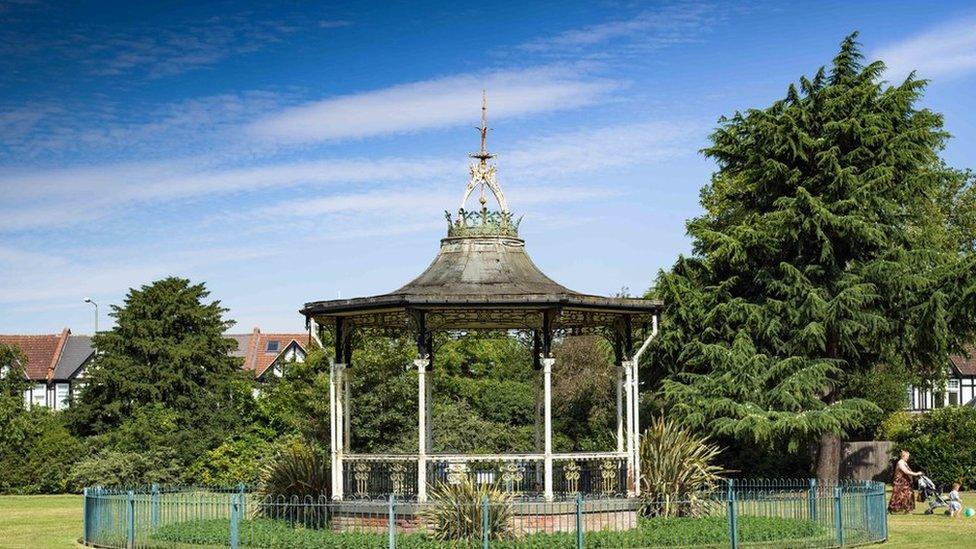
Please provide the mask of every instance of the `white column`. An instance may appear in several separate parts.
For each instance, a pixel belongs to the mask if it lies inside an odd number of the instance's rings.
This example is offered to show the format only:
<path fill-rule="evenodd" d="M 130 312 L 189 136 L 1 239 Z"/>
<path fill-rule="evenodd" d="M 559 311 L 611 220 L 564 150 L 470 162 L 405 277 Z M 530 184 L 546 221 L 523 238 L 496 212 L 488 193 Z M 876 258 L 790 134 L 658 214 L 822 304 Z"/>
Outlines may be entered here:
<path fill-rule="evenodd" d="M 329 389 L 330 413 L 330 456 L 331 484 L 333 488 L 333 499 L 341 499 L 341 486 L 337 479 L 337 468 L 338 464 L 337 455 L 337 445 L 336 402 L 336 364 L 330 364 Z"/>
<path fill-rule="evenodd" d="M 337 478 L 337 483 L 334 487 L 334 493 L 338 495 L 338 499 L 343 499 L 344 493 L 344 455 L 345 451 L 344 436 L 344 388 L 346 375 L 345 370 L 345 364 L 339 363 L 335 363 L 336 379 L 335 387 L 336 401 L 335 405 L 336 445 L 335 467 Z"/>
<path fill-rule="evenodd" d="M 552 501 L 553 497 L 553 474 L 552 451 L 552 428 L 551 405 L 551 372 L 555 359 L 551 358 L 542 358 L 544 381 L 544 435 L 545 439 L 544 448 L 544 496 L 547 501 Z"/>
<path fill-rule="evenodd" d="M 427 358 L 418 358 L 413 361 L 418 371 L 418 502 L 425 502 L 427 498 L 426 489 L 426 456 L 427 450 L 426 427 L 426 368 L 429 362 Z"/>
<path fill-rule="evenodd" d="M 425 420 L 426 424 L 426 429 L 425 433 L 426 439 L 426 449 L 433 452 L 433 376 L 429 383 L 425 384 L 426 395 L 425 396 L 425 412 L 426 416 Z"/>
<path fill-rule="evenodd" d="M 631 364 L 633 371 L 633 386 L 632 390 L 633 396 L 633 413 L 634 467 L 635 484 L 634 485 L 635 496 L 639 496 L 641 489 L 640 440 L 639 401 L 639 375 L 638 360 L 631 360 Z"/>
<path fill-rule="evenodd" d="M 343 449 L 348 451 L 351 447 L 351 371 L 348 367 L 348 365 L 344 365 L 343 372 L 343 381 L 344 391 L 343 402 L 344 408 L 343 412 L 344 424 L 344 440 Z"/>
<path fill-rule="evenodd" d="M 622 453 L 625 447 L 624 430 L 623 401 L 623 364 L 616 364 L 616 371 L 617 376 L 616 383 L 616 407 L 617 429 L 617 452 Z"/>
<path fill-rule="evenodd" d="M 626 432 L 627 454 L 628 489 L 629 495 L 633 496 L 635 492 L 633 488 L 634 484 L 634 446 L 633 429 L 634 421 L 632 401 L 633 401 L 633 380 L 632 375 L 633 371 L 630 360 L 625 360 L 623 364 L 626 378 L 624 387 L 626 396 L 626 410 L 627 428 Z"/>

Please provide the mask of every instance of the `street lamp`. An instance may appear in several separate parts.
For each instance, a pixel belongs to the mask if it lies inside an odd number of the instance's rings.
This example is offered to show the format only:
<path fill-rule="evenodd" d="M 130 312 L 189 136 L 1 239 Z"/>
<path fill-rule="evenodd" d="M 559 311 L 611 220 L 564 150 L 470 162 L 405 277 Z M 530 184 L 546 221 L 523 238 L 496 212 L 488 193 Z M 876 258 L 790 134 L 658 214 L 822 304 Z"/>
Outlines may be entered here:
<path fill-rule="evenodd" d="M 95 335 L 97 335 L 98 329 L 98 304 L 90 298 L 86 297 L 83 302 L 91 304 L 94 306 L 95 316 Z"/>

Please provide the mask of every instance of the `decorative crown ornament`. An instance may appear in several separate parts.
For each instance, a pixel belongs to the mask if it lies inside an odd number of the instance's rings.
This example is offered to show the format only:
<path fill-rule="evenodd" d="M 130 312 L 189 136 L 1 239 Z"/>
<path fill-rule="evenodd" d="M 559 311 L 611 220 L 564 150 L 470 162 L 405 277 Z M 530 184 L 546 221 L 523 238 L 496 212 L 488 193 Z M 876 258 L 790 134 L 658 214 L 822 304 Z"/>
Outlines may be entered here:
<path fill-rule="evenodd" d="M 448 222 L 448 237 L 481 236 L 506 236 L 517 237 L 521 217 L 515 221 L 508 209 L 507 202 L 496 177 L 496 166 L 487 162 L 496 155 L 487 151 L 487 134 L 489 130 L 487 123 L 487 100 L 483 90 L 483 99 L 481 125 L 477 128 L 481 136 L 481 151 L 468 155 L 479 161 L 470 165 L 470 177 L 455 220 L 449 211 L 445 211 L 445 216 Z M 481 207 L 479 212 L 469 212 L 465 210 L 465 204 L 476 188 L 480 188 L 479 202 Z M 486 187 L 490 190 L 499 206 L 499 211 L 489 211 L 487 207 Z"/>

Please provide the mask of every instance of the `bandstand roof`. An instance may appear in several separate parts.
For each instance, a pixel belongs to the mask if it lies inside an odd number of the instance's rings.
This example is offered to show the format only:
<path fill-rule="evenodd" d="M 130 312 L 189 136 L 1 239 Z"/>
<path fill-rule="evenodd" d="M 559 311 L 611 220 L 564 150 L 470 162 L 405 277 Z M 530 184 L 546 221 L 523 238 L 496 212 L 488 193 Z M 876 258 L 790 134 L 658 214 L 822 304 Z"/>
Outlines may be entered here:
<path fill-rule="evenodd" d="M 430 265 L 416 278 L 395 291 L 375 296 L 308 302 L 300 312 L 327 327 L 340 317 L 354 326 L 388 328 L 407 327 L 411 311 L 423 311 L 430 329 L 539 329 L 542 325 L 544 312 L 549 310 L 554 327 L 584 329 L 611 326 L 627 320 L 636 323 L 648 322 L 661 308 L 661 301 L 589 295 L 570 290 L 551 279 L 538 268 L 526 252 L 524 240 L 518 236 L 519 220 L 513 219 L 495 176 L 495 166 L 486 162 L 494 156 L 485 149 L 486 127 L 483 108 L 481 151 L 470 156 L 480 161 L 471 165 L 471 177 L 455 220 L 447 213 L 448 235 L 441 240 L 439 252 Z M 480 187 L 481 210 L 466 212 L 464 206 L 473 191 Z M 485 187 L 490 190 L 499 206 L 499 211 L 489 211 L 486 206 Z"/>

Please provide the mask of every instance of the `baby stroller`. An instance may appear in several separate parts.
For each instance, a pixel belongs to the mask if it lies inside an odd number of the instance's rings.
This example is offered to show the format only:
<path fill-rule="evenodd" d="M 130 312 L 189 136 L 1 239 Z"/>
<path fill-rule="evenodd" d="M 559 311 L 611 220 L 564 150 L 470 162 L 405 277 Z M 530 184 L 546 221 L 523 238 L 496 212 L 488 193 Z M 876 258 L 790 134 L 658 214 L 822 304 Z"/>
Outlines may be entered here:
<path fill-rule="evenodd" d="M 927 515 L 933 514 L 935 509 L 940 508 L 945 508 L 948 515 L 949 511 L 949 504 L 933 481 L 923 474 L 922 476 L 918 477 L 919 501 L 924 502 L 928 502 L 928 508 L 923 512 Z"/>

